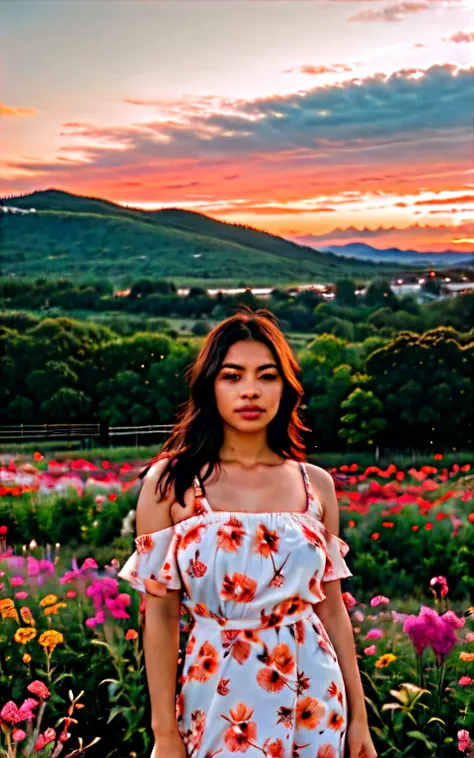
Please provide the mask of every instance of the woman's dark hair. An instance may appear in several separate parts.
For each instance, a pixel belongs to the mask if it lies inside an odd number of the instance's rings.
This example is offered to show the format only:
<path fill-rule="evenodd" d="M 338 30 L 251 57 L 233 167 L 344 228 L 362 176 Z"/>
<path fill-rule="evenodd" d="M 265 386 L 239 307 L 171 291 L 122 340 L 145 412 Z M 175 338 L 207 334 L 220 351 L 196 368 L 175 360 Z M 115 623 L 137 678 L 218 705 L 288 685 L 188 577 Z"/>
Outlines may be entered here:
<path fill-rule="evenodd" d="M 270 448 L 284 457 L 299 460 L 305 460 L 305 447 L 301 434 L 309 430 L 299 418 L 299 408 L 304 392 L 297 375 L 300 369 L 290 347 L 278 325 L 277 317 L 267 309 L 252 310 L 247 306 L 241 306 L 235 314 L 219 323 L 207 334 L 205 341 L 196 359 L 185 374 L 190 386 L 190 397 L 179 409 L 175 426 L 158 455 L 153 458 L 138 478 L 143 478 L 151 466 L 158 460 L 165 457 L 169 460 L 158 480 L 155 492 L 166 475 L 165 489 L 159 489 L 163 498 L 175 479 L 175 499 L 185 508 L 184 493 L 193 483 L 194 476 L 197 476 L 204 490 L 203 482 L 210 476 L 215 466 L 219 466 L 218 454 L 223 442 L 223 425 L 215 399 L 214 382 L 229 349 L 234 343 L 244 340 L 255 340 L 267 345 L 274 357 L 283 379 L 283 391 L 277 414 L 267 427 L 267 441 Z M 209 465 L 204 477 L 200 478 L 200 472 L 205 463 Z"/>

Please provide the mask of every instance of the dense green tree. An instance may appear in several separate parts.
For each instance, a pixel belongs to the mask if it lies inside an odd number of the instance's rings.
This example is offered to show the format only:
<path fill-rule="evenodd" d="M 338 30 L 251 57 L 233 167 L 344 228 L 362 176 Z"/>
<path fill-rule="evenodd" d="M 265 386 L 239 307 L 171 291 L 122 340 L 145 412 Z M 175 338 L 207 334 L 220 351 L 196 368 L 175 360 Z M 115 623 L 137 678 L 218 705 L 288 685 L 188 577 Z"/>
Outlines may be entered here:
<path fill-rule="evenodd" d="M 341 426 L 338 431 L 339 436 L 344 439 L 352 446 L 356 446 L 363 449 L 367 446 L 374 446 L 382 429 L 386 428 L 386 421 L 383 417 L 383 404 L 371 391 L 357 386 L 346 399 L 342 401 L 341 406 L 343 413 L 340 419 Z"/>

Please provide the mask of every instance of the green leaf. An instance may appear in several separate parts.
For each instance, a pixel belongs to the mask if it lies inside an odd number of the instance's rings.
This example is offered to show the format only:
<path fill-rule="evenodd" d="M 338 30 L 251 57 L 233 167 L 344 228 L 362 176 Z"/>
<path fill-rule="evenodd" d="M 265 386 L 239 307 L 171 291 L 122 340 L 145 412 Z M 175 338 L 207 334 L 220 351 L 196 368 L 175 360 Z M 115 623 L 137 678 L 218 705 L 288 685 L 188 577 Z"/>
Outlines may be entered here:
<path fill-rule="evenodd" d="M 108 724 L 118 715 L 122 714 L 122 713 L 128 709 L 124 706 L 115 706 L 111 711 L 108 718 L 107 723 Z"/>
<path fill-rule="evenodd" d="M 434 748 L 434 743 L 433 743 L 429 740 L 427 738 L 422 732 L 416 730 L 407 733 L 407 736 L 421 741 L 429 748 L 432 749 Z"/>

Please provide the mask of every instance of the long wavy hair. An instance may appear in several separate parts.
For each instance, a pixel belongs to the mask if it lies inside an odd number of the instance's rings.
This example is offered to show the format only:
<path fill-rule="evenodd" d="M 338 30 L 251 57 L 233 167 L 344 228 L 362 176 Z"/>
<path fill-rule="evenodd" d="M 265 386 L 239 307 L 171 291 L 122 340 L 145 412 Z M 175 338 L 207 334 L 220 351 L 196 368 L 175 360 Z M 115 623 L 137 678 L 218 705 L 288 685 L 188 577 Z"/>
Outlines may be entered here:
<path fill-rule="evenodd" d="M 267 444 L 274 452 L 286 458 L 305 460 L 305 445 L 301 434 L 312 431 L 305 426 L 299 415 L 304 391 L 298 376 L 300 368 L 285 337 L 279 327 L 277 317 L 267 309 L 253 310 L 247 306 L 241 306 L 235 314 L 219 323 L 209 332 L 195 361 L 187 370 L 185 375 L 190 387 L 190 398 L 178 408 L 176 425 L 159 453 L 148 464 L 137 478 L 142 479 L 153 464 L 159 459 L 168 458 L 168 463 L 164 468 L 157 482 L 155 492 L 160 484 L 161 497 L 165 497 L 174 479 L 176 500 L 185 508 L 184 495 L 196 475 L 204 492 L 204 481 L 209 477 L 216 466 L 220 469 L 219 452 L 224 440 L 222 419 L 217 408 L 214 389 L 214 382 L 229 349 L 234 343 L 244 340 L 255 340 L 267 345 L 274 357 L 283 379 L 283 391 L 277 414 L 267 426 Z M 208 468 L 202 480 L 199 472 L 207 462 Z"/>

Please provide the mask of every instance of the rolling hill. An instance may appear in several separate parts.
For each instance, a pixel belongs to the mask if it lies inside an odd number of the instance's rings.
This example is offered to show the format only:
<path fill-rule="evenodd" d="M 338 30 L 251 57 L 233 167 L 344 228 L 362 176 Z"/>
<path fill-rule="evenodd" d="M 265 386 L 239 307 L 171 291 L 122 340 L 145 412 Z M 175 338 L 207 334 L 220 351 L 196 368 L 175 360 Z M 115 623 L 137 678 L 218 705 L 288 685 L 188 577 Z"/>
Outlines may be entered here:
<path fill-rule="evenodd" d="M 394 273 L 397 267 L 394 262 L 378 263 L 349 259 L 327 252 L 322 252 L 247 226 L 221 222 L 199 213 L 176 209 L 149 211 L 124 207 L 103 199 L 84 197 L 54 189 L 50 189 L 1 200 L 0 274 L 84 277 L 99 276 L 116 280 L 126 274 L 136 277 L 144 275 L 172 279 L 178 284 L 187 284 L 195 280 L 225 280 L 230 282 L 243 279 L 250 284 L 273 285 L 315 280 L 332 281 L 342 276 L 369 277 Z"/>

